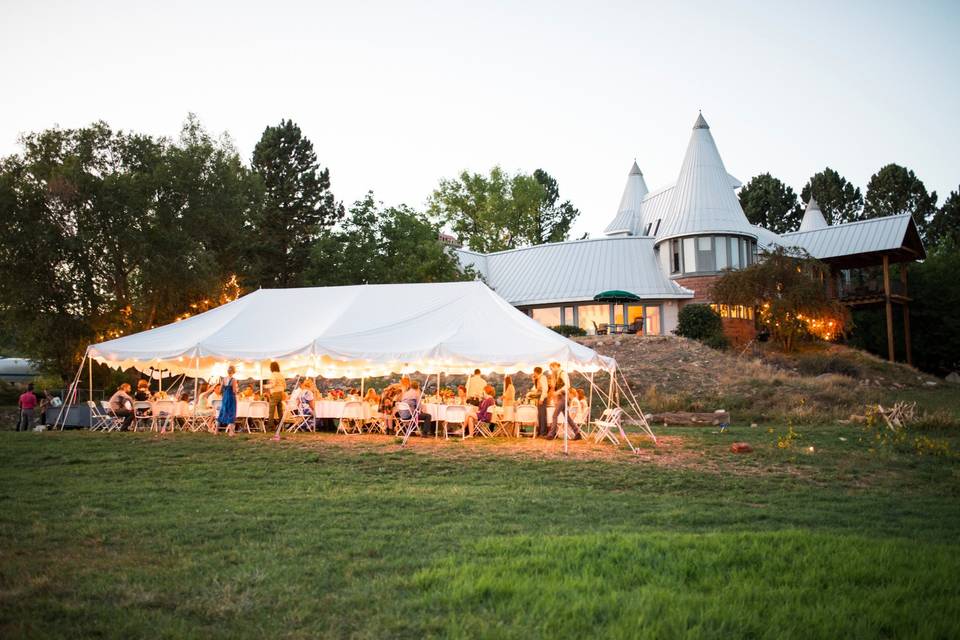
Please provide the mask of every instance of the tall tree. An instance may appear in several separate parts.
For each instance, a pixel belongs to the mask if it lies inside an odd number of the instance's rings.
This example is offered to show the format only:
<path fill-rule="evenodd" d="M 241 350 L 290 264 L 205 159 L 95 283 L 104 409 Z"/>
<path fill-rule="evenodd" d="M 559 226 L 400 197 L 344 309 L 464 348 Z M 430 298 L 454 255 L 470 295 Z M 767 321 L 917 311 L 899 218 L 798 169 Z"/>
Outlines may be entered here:
<path fill-rule="evenodd" d="M 312 245 L 335 223 L 343 217 L 343 207 L 336 202 L 330 188 L 329 169 L 321 169 L 312 142 L 302 135 L 300 128 L 290 120 L 282 120 L 279 125 L 267 127 L 253 152 L 252 167 L 263 181 L 263 208 L 253 217 L 252 226 L 258 241 L 250 247 L 249 283 L 253 285 L 287 287 L 302 284 L 304 271 L 309 262 Z"/>
<path fill-rule="evenodd" d="M 558 182 L 544 170 L 538 169 L 532 174 L 509 174 L 495 166 L 487 175 L 463 172 L 456 178 L 442 180 L 430 199 L 429 212 L 450 225 L 453 230 L 473 251 L 490 252 L 564 240 L 568 237 L 570 227 L 580 212 L 568 201 L 560 202 Z"/>
<path fill-rule="evenodd" d="M 750 224 L 757 224 L 776 233 L 783 233 L 796 230 L 802 218 L 802 211 L 799 207 L 797 197 L 792 188 L 767 172 L 752 178 L 739 192 L 740 203 Z"/>
<path fill-rule="evenodd" d="M 811 197 L 815 198 L 828 224 L 837 224 L 855 221 L 861 219 L 864 202 L 860 189 L 854 186 L 837 172 L 828 166 L 822 171 L 817 173 L 811 177 L 801 191 L 801 199 L 804 203 L 809 202 Z"/>
<path fill-rule="evenodd" d="M 928 224 L 936 210 L 937 196 L 936 192 L 928 193 L 922 181 L 917 178 L 913 171 L 897 164 L 888 164 L 872 176 L 867 186 L 863 217 L 867 219 L 908 213 L 912 215 L 922 236 L 925 237 Z"/>
<path fill-rule="evenodd" d="M 928 248 L 933 251 L 960 251 L 960 188 L 956 191 L 952 191 L 941 207 L 934 216 L 927 228 L 927 238 Z"/>
<path fill-rule="evenodd" d="M 378 283 L 459 281 L 474 278 L 471 271 L 462 269 L 455 255 L 439 242 L 439 226 L 424 215 L 404 205 L 386 208 L 375 200 L 371 192 L 364 199 L 354 204 L 339 230 L 323 238 L 314 246 L 311 265 L 307 273 L 308 283 L 319 285 L 336 285 Z"/>
<path fill-rule="evenodd" d="M 560 202 L 559 189 L 556 179 L 540 168 L 534 171 L 533 176 L 543 189 L 543 195 L 538 213 L 531 232 L 531 244 L 541 244 L 553 242 L 560 242 L 567 239 L 572 224 L 581 212 L 568 200 Z"/>

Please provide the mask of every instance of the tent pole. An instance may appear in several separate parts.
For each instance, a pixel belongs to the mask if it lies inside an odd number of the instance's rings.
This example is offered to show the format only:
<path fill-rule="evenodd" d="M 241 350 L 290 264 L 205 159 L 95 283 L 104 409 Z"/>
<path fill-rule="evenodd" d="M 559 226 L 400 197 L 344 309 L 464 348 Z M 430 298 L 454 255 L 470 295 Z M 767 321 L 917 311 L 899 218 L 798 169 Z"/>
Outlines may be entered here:
<path fill-rule="evenodd" d="M 52 428 L 56 429 L 59 424 L 59 430 L 63 430 L 69 410 L 73 404 L 74 398 L 79 381 L 82 372 L 84 361 L 87 357 L 88 350 L 82 359 L 72 383 L 68 389 L 68 396 L 66 404 L 62 408 Z"/>
<path fill-rule="evenodd" d="M 442 403 L 442 399 L 440 395 L 441 381 L 441 372 L 438 371 L 437 376 L 437 389 L 438 405 Z M 439 422 L 438 415 L 434 415 L 434 425 L 435 439 L 439 439 L 438 428 L 438 424 Z"/>
<path fill-rule="evenodd" d="M 361 400 L 363 399 L 365 391 L 365 378 L 362 374 L 360 381 L 361 386 L 360 390 L 360 394 Z"/>
<path fill-rule="evenodd" d="M 564 437 L 564 455 L 568 455 L 568 434 L 569 412 L 569 391 L 570 383 L 564 385 L 564 421 L 563 425 Z M 568 376 L 568 382 L 569 380 L 569 374 Z"/>
<path fill-rule="evenodd" d="M 592 399 L 594 391 L 594 372 L 591 372 L 590 377 L 590 393 L 588 401 L 588 424 L 592 419 Z"/>
<path fill-rule="evenodd" d="M 89 395 L 88 399 L 93 401 L 93 393 L 92 362 L 92 358 L 87 358 L 88 364 L 88 385 Z"/>

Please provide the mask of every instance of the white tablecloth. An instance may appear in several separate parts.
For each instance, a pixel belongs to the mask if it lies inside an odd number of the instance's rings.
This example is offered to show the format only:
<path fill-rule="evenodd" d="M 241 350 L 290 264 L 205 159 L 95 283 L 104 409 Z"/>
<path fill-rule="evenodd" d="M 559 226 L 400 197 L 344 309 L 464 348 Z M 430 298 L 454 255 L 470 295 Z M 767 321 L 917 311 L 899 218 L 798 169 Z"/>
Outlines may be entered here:
<path fill-rule="evenodd" d="M 465 406 L 463 405 L 449 405 L 434 403 L 422 403 L 422 410 L 430 415 L 432 420 L 437 421 L 446 421 L 446 410 L 448 406 Z M 467 407 L 468 415 L 476 415 L 477 411 L 477 407 L 473 405 L 464 405 Z"/>

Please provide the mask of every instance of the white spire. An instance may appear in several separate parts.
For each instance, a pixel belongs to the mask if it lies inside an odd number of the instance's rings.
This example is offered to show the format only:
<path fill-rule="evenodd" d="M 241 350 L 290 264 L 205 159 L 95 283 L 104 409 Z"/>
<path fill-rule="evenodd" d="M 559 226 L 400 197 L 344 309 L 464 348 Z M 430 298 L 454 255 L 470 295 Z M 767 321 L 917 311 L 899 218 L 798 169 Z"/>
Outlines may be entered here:
<path fill-rule="evenodd" d="M 674 191 L 669 211 L 657 235 L 658 239 L 701 233 L 735 233 L 756 237 L 756 233 L 746 219 L 732 185 L 732 179 L 726 170 L 706 121 L 700 113 L 695 123 Z"/>
<path fill-rule="evenodd" d="M 805 212 L 799 228 L 801 232 L 826 228 L 828 225 L 815 199 L 812 196 L 806 206 Z"/>
<path fill-rule="evenodd" d="M 613 234 L 631 233 L 639 227 L 641 216 L 641 207 L 643 199 L 649 192 L 642 173 L 638 165 L 634 159 L 617 211 L 617 214 L 612 222 L 607 226 L 606 233 Z"/>

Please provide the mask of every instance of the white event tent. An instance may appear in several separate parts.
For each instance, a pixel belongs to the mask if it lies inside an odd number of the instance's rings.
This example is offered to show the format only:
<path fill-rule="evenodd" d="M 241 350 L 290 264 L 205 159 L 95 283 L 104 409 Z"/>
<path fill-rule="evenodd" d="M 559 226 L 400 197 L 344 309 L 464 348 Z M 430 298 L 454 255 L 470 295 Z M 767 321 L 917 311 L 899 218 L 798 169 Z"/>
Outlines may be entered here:
<path fill-rule="evenodd" d="M 360 378 L 394 373 L 463 374 L 477 369 L 495 373 L 527 372 L 556 360 L 567 370 L 588 373 L 615 370 L 617 362 L 544 327 L 505 301 L 482 282 L 396 284 L 259 290 L 222 306 L 178 322 L 89 346 L 87 358 L 119 369 L 135 368 L 143 372 L 161 370 L 203 378 L 223 376 L 227 362 L 238 366 L 238 378 L 267 378 L 269 361 L 277 361 L 286 377 L 309 376 Z"/>

